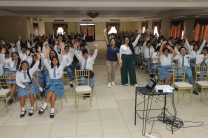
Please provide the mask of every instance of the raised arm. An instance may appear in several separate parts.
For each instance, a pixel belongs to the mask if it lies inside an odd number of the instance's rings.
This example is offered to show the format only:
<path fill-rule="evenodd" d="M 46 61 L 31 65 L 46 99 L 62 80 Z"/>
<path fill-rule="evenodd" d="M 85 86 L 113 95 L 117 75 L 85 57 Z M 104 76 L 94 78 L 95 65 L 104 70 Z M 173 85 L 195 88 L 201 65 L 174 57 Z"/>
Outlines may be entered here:
<path fill-rule="evenodd" d="M 98 46 L 97 42 L 94 42 L 94 43 L 95 50 L 92 56 L 93 62 L 95 60 L 98 52 Z"/>
<path fill-rule="evenodd" d="M 82 57 L 81 56 L 78 52 L 77 50 L 78 44 L 76 43 L 74 43 L 74 48 L 75 52 L 74 53 L 77 58 L 80 62 L 82 61 Z"/>
<path fill-rule="evenodd" d="M 160 48 L 158 57 L 161 57 L 163 48 L 164 48 L 164 46 L 167 42 L 168 41 L 163 41 L 163 42 Z"/>
<path fill-rule="evenodd" d="M 6 64 L 10 64 L 10 62 L 6 60 L 5 61 L 5 57 L 6 49 L 4 48 L 2 48 L 0 57 L 1 59 L 1 63 Z"/>
<path fill-rule="evenodd" d="M 136 47 L 137 44 L 141 36 L 142 35 L 138 34 L 134 42 L 132 43 L 133 47 Z"/>
<path fill-rule="evenodd" d="M 178 53 L 169 46 L 166 47 L 172 52 L 173 56 L 173 59 L 177 54 Z"/>
<path fill-rule="evenodd" d="M 21 51 L 20 40 L 21 42 L 22 37 L 20 35 L 16 44 L 17 48 L 17 52 L 20 53 Z"/>
<path fill-rule="evenodd" d="M 109 43 L 109 41 L 107 35 L 107 28 L 105 28 L 104 32 L 104 36 L 106 43 L 107 47 Z"/>
<path fill-rule="evenodd" d="M 47 69 L 50 69 L 50 64 L 49 66 L 48 59 L 50 50 L 48 46 L 46 49 L 46 53 L 44 61 L 44 65 L 45 65 Z"/>
<path fill-rule="evenodd" d="M 190 53 L 191 54 L 189 54 L 191 59 L 192 59 L 196 58 L 196 54 L 193 50 L 193 46 L 190 46 L 190 50 L 189 48 Z"/>
<path fill-rule="evenodd" d="M 202 51 L 206 43 L 206 39 L 205 41 L 204 39 L 197 53 L 198 54 L 200 54 Z M 208 35 L 207 34 L 207 36 L 208 36 Z"/>
<path fill-rule="evenodd" d="M 40 61 L 40 54 L 37 54 L 38 59 L 37 60 L 34 66 L 30 69 L 30 73 L 32 74 L 38 70 L 38 68 Z"/>

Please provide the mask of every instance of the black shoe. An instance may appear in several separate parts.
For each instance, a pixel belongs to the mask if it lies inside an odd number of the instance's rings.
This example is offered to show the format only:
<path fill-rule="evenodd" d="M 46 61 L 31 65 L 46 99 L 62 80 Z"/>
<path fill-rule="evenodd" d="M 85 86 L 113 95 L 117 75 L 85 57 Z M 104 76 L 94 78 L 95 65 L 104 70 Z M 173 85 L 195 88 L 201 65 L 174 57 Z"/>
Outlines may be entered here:
<path fill-rule="evenodd" d="M 193 92 L 193 94 L 198 95 L 198 93 L 195 89 Z"/>
<path fill-rule="evenodd" d="M 21 112 L 20 117 L 20 118 L 24 117 L 26 113 L 26 110 L 25 110 L 23 115 Z M 23 111 L 22 110 L 22 112 L 23 112 Z"/>
<path fill-rule="evenodd" d="M 54 113 L 50 113 L 50 118 L 54 118 Z"/>
<path fill-rule="evenodd" d="M 153 78 L 154 76 L 154 74 L 150 74 L 150 78 Z"/>
<path fill-rule="evenodd" d="M 29 113 L 28 115 L 31 116 L 34 114 L 30 112 Z M 34 109 L 29 109 L 32 110 L 34 113 Z"/>
<path fill-rule="evenodd" d="M 12 104 L 14 101 L 15 100 L 11 99 L 7 102 L 10 104 Z"/>
<path fill-rule="evenodd" d="M 178 91 L 178 89 L 176 88 L 173 90 Z"/>
<path fill-rule="evenodd" d="M 75 86 L 71 83 L 70 86 L 72 88 Z"/>
<path fill-rule="evenodd" d="M 38 112 L 38 114 L 40 114 L 44 113 L 45 109 L 41 108 Z"/>

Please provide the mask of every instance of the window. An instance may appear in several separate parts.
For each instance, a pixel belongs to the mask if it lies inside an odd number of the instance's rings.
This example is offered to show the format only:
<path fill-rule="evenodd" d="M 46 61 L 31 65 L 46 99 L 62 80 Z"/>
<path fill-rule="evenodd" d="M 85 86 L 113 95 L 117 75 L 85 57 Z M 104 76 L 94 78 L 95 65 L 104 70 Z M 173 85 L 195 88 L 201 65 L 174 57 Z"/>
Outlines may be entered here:
<path fill-rule="evenodd" d="M 59 34 L 63 35 L 64 33 L 63 27 L 58 27 L 57 32 L 57 34 Z"/>
<path fill-rule="evenodd" d="M 157 26 L 155 26 L 154 31 L 154 36 L 155 34 L 158 38 L 159 35 Z"/>
<path fill-rule="evenodd" d="M 146 31 L 146 27 L 144 25 L 142 28 L 142 33 L 145 33 Z"/>
<path fill-rule="evenodd" d="M 115 26 L 112 26 L 109 32 L 107 33 L 110 34 L 117 34 L 117 30 L 116 30 Z"/>
<path fill-rule="evenodd" d="M 185 38 L 184 37 L 184 31 L 183 29 L 181 33 L 183 33 L 181 35 L 181 39 Z"/>

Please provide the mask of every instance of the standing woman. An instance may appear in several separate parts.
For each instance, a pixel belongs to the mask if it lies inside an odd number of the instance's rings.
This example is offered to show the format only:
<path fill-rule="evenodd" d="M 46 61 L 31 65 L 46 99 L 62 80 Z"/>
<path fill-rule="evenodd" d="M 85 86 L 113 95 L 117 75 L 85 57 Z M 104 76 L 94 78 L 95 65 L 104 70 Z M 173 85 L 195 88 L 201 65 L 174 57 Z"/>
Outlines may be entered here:
<path fill-rule="evenodd" d="M 125 37 L 125 44 L 121 45 L 120 50 L 120 55 L 122 64 L 121 73 L 121 81 L 122 85 L 128 86 L 128 73 L 129 71 L 130 80 L 130 84 L 133 85 L 137 86 L 136 74 L 135 71 L 134 58 L 133 54 L 134 52 L 134 48 L 138 42 L 139 39 L 141 35 L 139 33 L 135 41 L 134 42 L 133 44 L 130 39 L 131 38 Z"/>
<path fill-rule="evenodd" d="M 59 62 L 59 58 L 56 56 L 52 57 L 51 61 L 51 65 L 49 65 L 48 59 L 49 55 L 49 51 L 50 51 L 49 47 L 47 47 L 46 52 L 45 58 L 44 60 L 44 64 L 48 70 L 50 79 L 45 88 L 45 93 L 46 99 L 44 104 L 41 109 L 40 109 L 38 113 L 40 114 L 44 113 L 45 110 L 50 99 L 51 103 L 51 109 L 50 118 L 54 118 L 54 108 L 55 104 L 56 96 L 57 95 L 62 98 L 64 94 L 64 85 L 62 81 L 62 76 L 64 68 L 66 64 L 66 58 L 67 57 L 63 56 L 61 63 Z M 62 42 L 61 45 L 62 55 L 64 55 L 65 55 L 64 46 L 65 48 L 65 43 Z"/>
<path fill-rule="evenodd" d="M 32 77 L 34 72 L 37 71 L 40 60 L 40 55 L 38 54 L 37 56 L 38 58 L 35 64 L 32 68 L 29 67 L 29 63 L 26 61 L 21 62 L 21 64 L 20 68 L 17 72 L 16 77 L 16 82 L 19 87 L 18 92 L 18 97 L 20 97 L 20 104 L 22 109 L 21 112 L 20 117 L 24 117 L 26 113 L 25 106 L 25 99 L 26 95 L 29 95 L 30 97 L 31 107 L 29 112 L 29 116 L 32 116 L 34 111 L 34 94 L 39 95 L 40 93 L 40 92 L 36 84 L 32 81 Z"/>
<path fill-rule="evenodd" d="M 117 66 L 117 60 L 119 63 L 121 69 L 122 65 L 120 59 L 119 49 L 116 45 L 116 41 L 113 37 L 110 42 L 110 44 L 107 36 L 107 32 L 106 30 L 108 29 L 105 29 L 104 32 L 104 36 L 106 41 L 107 49 L 107 59 L 106 64 L 107 64 L 108 80 L 108 88 L 112 86 L 110 85 L 114 86 L 115 84 L 114 79 L 115 81 L 115 74 Z"/>

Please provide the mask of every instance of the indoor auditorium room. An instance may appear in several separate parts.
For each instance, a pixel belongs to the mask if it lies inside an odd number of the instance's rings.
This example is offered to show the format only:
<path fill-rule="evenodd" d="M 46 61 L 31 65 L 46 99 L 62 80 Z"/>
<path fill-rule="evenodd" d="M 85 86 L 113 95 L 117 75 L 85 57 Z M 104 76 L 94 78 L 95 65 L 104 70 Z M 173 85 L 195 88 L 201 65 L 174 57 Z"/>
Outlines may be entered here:
<path fill-rule="evenodd" d="M 208 138 L 208 30 L 208 0 L 0 0 L 0 138 Z"/>

